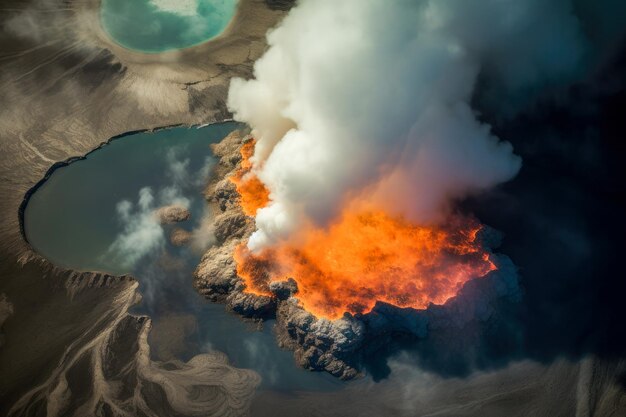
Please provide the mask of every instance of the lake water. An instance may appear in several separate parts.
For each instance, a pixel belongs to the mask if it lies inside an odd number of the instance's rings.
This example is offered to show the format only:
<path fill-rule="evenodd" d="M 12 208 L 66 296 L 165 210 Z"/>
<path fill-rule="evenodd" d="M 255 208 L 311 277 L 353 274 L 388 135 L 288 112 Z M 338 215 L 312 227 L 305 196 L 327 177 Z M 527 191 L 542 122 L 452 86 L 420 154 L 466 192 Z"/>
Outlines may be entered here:
<path fill-rule="evenodd" d="M 104 29 L 115 42 L 127 48 L 144 52 L 155 53 L 188 47 L 204 42 L 221 34 L 235 15 L 238 0 L 102 0 L 101 7 L 101 23 Z"/>
<path fill-rule="evenodd" d="M 46 182 L 31 196 L 24 214 L 25 233 L 31 245 L 41 254 L 56 264 L 79 270 L 98 270 L 117 274 L 130 273 L 139 280 L 143 300 L 132 312 L 149 315 L 154 321 L 150 337 L 151 354 L 155 360 L 181 359 L 187 360 L 199 353 L 213 349 L 225 352 L 236 367 L 255 369 L 263 378 L 261 389 L 285 391 L 337 389 L 346 385 L 327 374 L 310 372 L 297 367 L 292 352 L 278 349 L 273 332 L 273 321 L 265 322 L 261 331 L 225 310 L 224 305 L 209 303 L 192 288 L 193 272 L 203 252 L 187 247 L 174 247 L 167 238 L 173 227 L 179 227 L 191 231 L 199 229 L 206 205 L 202 192 L 214 160 L 208 145 L 219 141 L 234 129 L 244 127 L 236 123 L 222 123 L 199 129 L 182 127 L 131 135 L 115 140 L 81 160 L 56 170 Z M 154 221 L 153 210 L 170 202 L 189 206 L 191 219 L 176 225 L 160 226 Z"/>

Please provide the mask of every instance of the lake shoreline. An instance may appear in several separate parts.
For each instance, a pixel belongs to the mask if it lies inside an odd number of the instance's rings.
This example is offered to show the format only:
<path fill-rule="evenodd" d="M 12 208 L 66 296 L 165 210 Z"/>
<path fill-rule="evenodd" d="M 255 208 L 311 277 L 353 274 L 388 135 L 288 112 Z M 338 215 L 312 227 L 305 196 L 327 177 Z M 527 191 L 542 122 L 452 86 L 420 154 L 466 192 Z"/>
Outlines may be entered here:
<path fill-rule="evenodd" d="M 25 238 L 23 216 L 27 201 L 41 181 L 59 168 L 99 148 L 114 137 L 133 132 L 174 125 L 199 125 L 221 121 L 229 117 L 225 104 L 230 78 L 250 75 L 252 64 L 265 50 L 265 32 L 284 15 L 284 11 L 273 11 L 262 2 L 242 0 L 243 7 L 229 35 L 182 51 L 151 55 L 129 51 L 111 43 L 98 26 L 98 0 L 61 2 L 49 5 L 52 13 L 28 15 L 37 19 L 36 24 L 47 34 L 43 38 L 20 32 L 2 32 L 0 46 L 9 58 L 0 62 L 3 89 L 0 93 L 0 101 L 7 104 L 0 115 L 0 192 L 3 197 L 0 202 L 0 293 L 12 307 L 12 314 L 3 322 L 4 343 L 0 352 L 0 414 L 7 415 L 12 406 L 26 393 L 36 387 L 43 389 L 41 401 L 46 401 L 47 381 L 56 383 L 55 365 L 61 362 L 66 354 L 63 347 L 90 342 L 81 338 L 93 325 L 93 320 L 110 320 L 113 313 L 128 315 L 124 310 L 117 310 L 112 303 L 136 285 L 135 281 L 57 267 L 35 252 Z M 3 14 L 0 19 L 4 23 L 38 7 L 38 0 L 27 0 L 15 5 L 15 12 Z M 55 329 L 68 329 L 61 335 Z"/>
<path fill-rule="evenodd" d="M 50 167 L 39 181 L 25 193 L 18 210 L 20 232 L 25 242 L 28 243 L 28 239 L 25 233 L 24 224 L 24 214 L 29 201 L 32 196 L 54 173 L 58 169 L 66 167 L 75 162 L 85 160 L 93 153 L 112 143 L 113 141 L 137 134 L 149 132 L 151 133 L 173 128 L 181 127 L 185 127 L 190 129 L 195 128 L 199 129 L 213 125 L 223 123 L 234 122 L 234 119 L 228 119 L 220 120 L 204 124 L 182 124 L 184 123 L 166 125 L 153 128 L 133 130 L 114 136 L 100 144 L 85 154 L 80 156 L 72 156 L 64 160 L 56 162 Z M 83 271 L 86 272 L 94 272 L 92 271 Z"/>

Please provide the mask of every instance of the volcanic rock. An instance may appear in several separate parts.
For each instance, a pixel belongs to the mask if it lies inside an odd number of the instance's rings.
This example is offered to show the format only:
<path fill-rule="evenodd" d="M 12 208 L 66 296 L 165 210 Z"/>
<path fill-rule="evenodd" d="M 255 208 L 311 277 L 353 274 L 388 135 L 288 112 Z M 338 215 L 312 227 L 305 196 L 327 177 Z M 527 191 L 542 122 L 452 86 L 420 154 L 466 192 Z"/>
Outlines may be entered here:
<path fill-rule="evenodd" d="M 212 227 L 216 243 L 206 251 L 194 273 L 194 285 L 204 296 L 214 301 L 221 301 L 226 302 L 227 295 L 233 295 L 229 302 L 234 311 L 245 312 L 248 317 L 252 316 L 254 310 L 263 311 L 262 303 L 257 304 L 245 297 L 237 297 L 237 293 L 242 293 L 245 288 L 243 282 L 237 275 L 236 266 L 233 256 L 236 247 L 244 242 L 254 230 L 254 220 L 244 214 L 238 202 L 239 196 L 234 185 L 229 179 L 240 166 L 241 156 L 239 152 L 241 145 L 247 140 L 241 131 L 234 131 L 220 142 L 210 146 L 213 152 L 219 159 L 214 168 L 213 179 L 207 186 L 205 190 L 205 196 L 214 215 Z M 272 304 L 264 301 L 267 305 Z"/>
<path fill-rule="evenodd" d="M 344 380 L 355 378 L 360 373 L 351 365 L 359 355 L 354 354 L 364 341 L 365 327 L 361 321 L 350 316 L 334 321 L 317 318 L 297 304 L 295 298 L 279 304 L 277 314 L 277 333 L 280 344 L 294 350 L 296 360 L 302 367 L 313 370 L 324 370 Z"/>
<path fill-rule="evenodd" d="M 185 207 L 180 205 L 169 205 L 157 209 L 154 213 L 160 224 L 171 224 L 188 220 L 190 218 L 190 214 L 189 210 Z"/>
<path fill-rule="evenodd" d="M 236 241 L 228 245 L 221 246 L 217 245 L 211 247 L 203 256 L 199 265 L 194 273 L 194 285 L 202 294 L 213 301 L 222 300 L 237 287 L 241 285 L 241 281 L 237 274 L 235 262 L 232 256 Z"/>
<path fill-rule="evenodd" d="M 192 233 L 183 229 L 175 228 L 170 235 L 170 242 L 175 246 L 184 246 L 188 244 L 192 237 Z"/>
<path fill-rule="evenodd" d="M 233 204 L 237 198 L 237 193 L 235 184 L 231 180 L 225 179 L 215 184 L 215 188 L 213 192 L 212 196 L 219 205 L 220 210 L 225 211 L 227 210 L 229 204 Z"/>
<path fill-rule="evenodd" d="M 287 300 L 298 292 L 298 287 L 297 282 L 292 278 L 287 279 L 289 280 L 283 281 L 275 281 L 270 283 L 269 286 L 270 291 L 280 300 Z"/>
<path fill-rule="evenodd" d="M 274 317 L 276 309 L 276 300 L 272 297 L 241 292 L 233 292 L 227 299 L 228 306 L 234 311 L 244 317 L 249 318 L 269 319 Z"/>
<path fill-rule="evenodd" d="M 224 243 L 229 239 L 240 239 L 250 234 L 253 230 L 254 225 L 243 212 L 236 210 L 229 210 L 215 217 L 214 226 L 214 235 L 218 244 Z"/>

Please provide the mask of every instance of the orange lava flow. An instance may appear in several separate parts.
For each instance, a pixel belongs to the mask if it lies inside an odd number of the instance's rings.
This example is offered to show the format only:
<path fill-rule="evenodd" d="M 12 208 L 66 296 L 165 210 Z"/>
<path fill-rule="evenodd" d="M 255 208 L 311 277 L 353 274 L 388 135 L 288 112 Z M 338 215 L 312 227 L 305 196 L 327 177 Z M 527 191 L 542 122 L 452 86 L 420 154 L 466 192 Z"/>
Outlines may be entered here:
<path fill-rule="evenodd" d="M 252 166 L 250 159 L 253 156 L 255 141 L 251 140 L 242 145 L 240 151 L 242 158 L 240 170 L 234 175 L 229 178 L 234 183 L 240 196 L 240 203 L 245 214 L 249 216 L 255 216 L 258 209 L 266 206 L 269 202 L 269 192 L 263 183 L 251 172 Z"/>
<path fill-rule="evenodd" d="M 416 225 L 401 218 L 395 218 L 383 212 L 352 213 L 346 210 L 336 222 L 326 229 L 307 227 L 293 242 L 281 243 L 258 254 L 250 254 L 244 244 L 236 250 L 235 257 L 239 276 L 245 281 L 248 292 L 269 295 L 269 282 L 293 278 L 297 281 L 299 289 L 297 296 L 304 308 L 318 317 L 337 319 L 345 313 L 368 313 L 378 300 L 401 307 L 426 308 L 430 303 L 442 304 L 456 295 L 465 282 L 471 279 L 483 276 L 496 268 L 477 238 L 481 225 L 467 218 L 455 218 L 446 227 Z"/>

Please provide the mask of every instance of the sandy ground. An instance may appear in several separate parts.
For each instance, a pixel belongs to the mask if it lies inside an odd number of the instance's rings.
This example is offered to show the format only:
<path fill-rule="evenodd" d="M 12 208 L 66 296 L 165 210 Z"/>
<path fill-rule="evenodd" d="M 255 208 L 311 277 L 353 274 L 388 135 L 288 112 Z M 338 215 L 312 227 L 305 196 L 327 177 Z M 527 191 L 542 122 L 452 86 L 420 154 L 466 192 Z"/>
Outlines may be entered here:
<path fill-rule="evenodd" d="M 40 181 L 54 164 L 85 154 L 115 136 L 126 132 L 177 124 L 203 124 L 228 118 L 225 102 L 228 82 L 232 76 L 250 76 L 252 63 L 265 50 L 264 34 L 283 14 L 281 3 L 258 0 L 241 0 L 235 19 L 221 36 L 209 42 L 183 50 L 158 54 L 143 54 L 124 49 L 112 42 L 103 31 L 99 22 L 99 1 L 5 0 L 0 2 L 0 184 L 0 294 L 4 307 L 3 344 L 0 353 L 0 415 L 5 415 L 20 400 L 13 412 L 25 415 L 79 413 L 71 407 L 67 409 L 68 396 L 88 405 L 81 413 L 118 407 L 129 410 L 156 410 L 162 415 L 178 412 L 191 415 L 198 412 L 176 392 L 167 394 L 169 405 L 157 405 L 149 400 L 151 393 L 160 392 L 159 384 L 129 396 L 107 392 L 111 388 L 99 386 L 97 367 L 81 373 L 86 355 L 92 365 L 116 345 L 114 335 L 121 332 L 122 323 L 134 322 L 136 341 L 149 327 L 149 322 L 127 317 L 127 310 L 134 300 L 137 284 L 133 279 L 60 270 L 33 252 L 20 231 L 19 211 L 26 193 Z M 148 349 L 138 341 L 134 356 L 127 352 L 122 361 L 139 370 L 133 378 L 147 386 L 150 375 L 158 381 L 184 379 L 219 391 L 210 395 L 225 396 L 216 406 L 204 405 L 204 415 L 213 412 L 220 415 L 244 414 L 257 381 L 255 376 L 225 365 L 222 358 L 199 358 L 192 364 L 176 364 L 163 371 L 137 353 Z M 93 390 L 81 394 L 67 385 L 72 381 L 92 382 Z M 224 374 L 244 379 L 240 388 L 224 386 Z M 221 369 L 216 375 L 206 369 Z M 193 370 L 205 369 L 201 376 Z"/>

